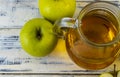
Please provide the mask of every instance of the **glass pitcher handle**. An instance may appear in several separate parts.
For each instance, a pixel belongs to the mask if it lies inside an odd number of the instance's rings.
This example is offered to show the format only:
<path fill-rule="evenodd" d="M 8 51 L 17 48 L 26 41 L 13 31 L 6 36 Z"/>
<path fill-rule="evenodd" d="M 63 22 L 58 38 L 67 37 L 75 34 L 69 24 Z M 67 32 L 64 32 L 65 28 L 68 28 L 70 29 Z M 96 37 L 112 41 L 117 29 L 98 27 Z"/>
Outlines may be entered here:
<path fill-rule="evenodd" d="M 64 38 L 65 34 L 68 30 L 68 29 L 73 28 L 77 28 L 78 22 L 75 18 L 72 18 L 66 17 L 61 19 L 60 19 L 55 22 L 53 30 L 56 35 L 61 38 Z"/>

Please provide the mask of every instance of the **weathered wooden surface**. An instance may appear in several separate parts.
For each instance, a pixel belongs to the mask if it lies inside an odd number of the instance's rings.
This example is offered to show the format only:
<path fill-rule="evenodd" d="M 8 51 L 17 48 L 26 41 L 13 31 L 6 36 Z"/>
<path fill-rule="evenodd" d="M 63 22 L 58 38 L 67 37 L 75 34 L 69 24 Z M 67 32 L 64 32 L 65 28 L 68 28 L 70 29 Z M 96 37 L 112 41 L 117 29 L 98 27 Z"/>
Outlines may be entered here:
<path fill-rule="evenodd" d="M 120 70 L 120 58 L 117 59 L 112 65 L 105 69 L 101 70 L 96 70 L 94 71 L 90 70 L 86 70 L 79 67 L 72 62 L 68 56 L 65 49 L 65 41 L 60 39 L 57 46 L 53 52 L 49 55 L 45 57 L 41 58 L 36 58 L 31 56 L 24 52 L 24 51 L 21 47 L 19 40 L 19 33 L 24 23 L 30 19 L 38 17 L 43 17 L 41 16 L 40 16 L 38 8 L 38 0 L 0 0 L 0 77 L 8 77 L 9 74 L 9 77 L 24 77 L 22 76 L 27 77 L 44 77 L 67 77 L 98 77 L 98 76 L 101 72 L 114 70 L 113 69 L 113 64 L 116 64 L 117 68 L 117 70 Z M 76 13 L 74 17 L 76 17 L 81 9 L 87 4 L 94 1 L 99 1 L 101 0 L 77 0 L 77 9 Z M 120 5 L 118 0 L 106 0 L 115 3 L 119 7 Z M 104 1 L 105 0 L 103 0 L 100 1 Z"/>
<path fill-rule="evenodd" d="M 96 75 L 1 75 L 0 77 L 99 77 Z"/>

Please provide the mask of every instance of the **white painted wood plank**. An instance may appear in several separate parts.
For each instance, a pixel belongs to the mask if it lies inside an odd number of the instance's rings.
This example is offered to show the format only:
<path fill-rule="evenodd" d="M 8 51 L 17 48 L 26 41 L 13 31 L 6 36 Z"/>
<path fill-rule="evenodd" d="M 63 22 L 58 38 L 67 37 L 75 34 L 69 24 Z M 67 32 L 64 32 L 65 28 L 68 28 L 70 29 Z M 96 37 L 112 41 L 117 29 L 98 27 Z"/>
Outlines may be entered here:
<path fill-rule="evenodd" d="M 90 75 L 92 76 L 88 75 L 9 75 L 9 77 L 98 77 L 98 75 Z M 8 75 L 0 75 L 0 77 L 8 77 Z"/>
<path fill-rule="evenodd" d="M 39 13 L 37 0 L 0 0 L 0 22 L 1 20 L 0 24 L 0 27 L 8 27 L 10 28 L 15 27 L 19 27 L 23 26 L 23 24 L 27 21 L 32 18 L 39 17 L 40 17 Z"/>

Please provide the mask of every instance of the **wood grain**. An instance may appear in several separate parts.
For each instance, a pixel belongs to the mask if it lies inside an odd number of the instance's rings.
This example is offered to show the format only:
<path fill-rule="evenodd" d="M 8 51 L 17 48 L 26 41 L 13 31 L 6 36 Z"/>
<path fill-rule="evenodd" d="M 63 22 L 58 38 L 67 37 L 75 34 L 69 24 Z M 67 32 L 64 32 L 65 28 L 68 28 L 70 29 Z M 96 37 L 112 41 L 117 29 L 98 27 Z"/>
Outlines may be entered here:
<path fill-rule="evenodd" d="M 42 17 L 39 13 L 38 5 L 37 4 L 38 0 L 0 0 L 0 76 L 3 77 L 7 77 L 9 74 L 9 77 L 39 77 L 37 76 L 42 77 L 65 77 L 97 77 L 101 72 L 112 71 L 114 67 L 113 68 L 113 64 L 116 64 L 117 66 L 117 70 L 120 70 L 120 62 L 119 58 L 110 66 L 108 68 L 101 70 L 86 70 L 80 67 L 73 63 L 67 54 L 65 47 L 65 41 L 61 39 L 60 38 L 58 44 L 56 47 L 53 52 L 49 55 L 45 57 L 41 58 L 36 58 L 29 55 L 22 49 L 19 40 L 19 34 L 21 29 L 25 22 L 29 20 L 30 19 L 38 17 Z M 79 13 L 80 10 L 86 5 L 91 2 L 96 1 L 101 1 L 99 0 L 76 0 L 77 4 L 77 9 L 75 14 L 74 17 L 77 17 Z M 114 3 L 118 6 L 120 5 L 118 0 L 108 0 L 106 1 L 110 1 Z M 62 49 L 61 47 L 62 45 Z"/>

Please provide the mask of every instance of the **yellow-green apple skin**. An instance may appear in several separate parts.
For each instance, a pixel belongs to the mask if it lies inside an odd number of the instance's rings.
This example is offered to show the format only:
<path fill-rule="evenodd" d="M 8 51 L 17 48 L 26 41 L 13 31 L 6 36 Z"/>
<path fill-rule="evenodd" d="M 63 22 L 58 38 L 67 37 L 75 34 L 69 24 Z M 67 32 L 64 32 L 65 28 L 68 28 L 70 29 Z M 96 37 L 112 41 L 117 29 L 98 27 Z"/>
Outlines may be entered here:
<path fill-rule="evenodd" d="M 22 28 L 20 32 L 20 42 L 22 47 L 26 52 L 32 56 L 38 57 L 42 57 L 48 55 L 51 51 L 52 53 L 52 51 L 56 45 L 57 44 L 57 40 L 58 40 L 56 36 L 55 34 L 54 36 L 53 29 L 52 31 L 53 26 L 50 22 L 44 19 L 40 18 L 35 18 L 33 19 L 32 19 L 25 23 L 25 24 Z"/>
<path fill-rule="evenodd" d="M 74 14 L 76 7 L 76 0 L 39 0 L 38 2 L 40 14 L 45 18 L 53 22 L 57 20 L 58 19 L 62 18 L 63 17 L 72 17 Z"/>
<path fill-rule="evenodd" d="M 100 74 L 100 76 L 98 77 L 113 77 L 113 75 L 111 73 L 107 72 Z"/>
<path fill-rule="evenodd" d="M 120 69 L 117 73 L 117 77 L 120 77 Z"/>

